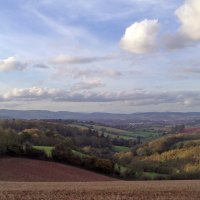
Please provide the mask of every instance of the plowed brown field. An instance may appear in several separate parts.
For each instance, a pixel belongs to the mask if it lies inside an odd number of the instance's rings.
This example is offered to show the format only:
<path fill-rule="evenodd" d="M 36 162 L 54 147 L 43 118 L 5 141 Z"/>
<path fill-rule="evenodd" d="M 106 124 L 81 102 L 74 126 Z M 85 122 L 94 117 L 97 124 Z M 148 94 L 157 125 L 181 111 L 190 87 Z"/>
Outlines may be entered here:
<path fill-rule="evenodd" d="M 51 162 L 35 160 L 20 158 L 1 158 L 0 161 L 0 181 L 4 181 L 27 182 L 77 182 L 100 181 L 108 181 L 115 180 L 115 179 L 95 173 L 75 167 L 62 164 Z"/>
<path fill-rule="evenodd" d="M 77 168 L 56 163 L 41 161 L 18 158 L 9 158 L 5 159 L 0 159 L 0 200 L 200 200 L 200 181 L 137 181 L 133 182 L 117 181 L 114 179 Z"/>

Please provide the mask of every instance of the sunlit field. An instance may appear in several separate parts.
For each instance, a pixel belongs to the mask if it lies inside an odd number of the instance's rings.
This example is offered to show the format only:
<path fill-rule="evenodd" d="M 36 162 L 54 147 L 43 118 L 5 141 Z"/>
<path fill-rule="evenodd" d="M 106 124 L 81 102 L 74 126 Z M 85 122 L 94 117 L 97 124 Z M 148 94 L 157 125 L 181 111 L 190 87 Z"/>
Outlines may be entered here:
<path fill-rule="evenodd" d="M 63 200 L 116 200 L 196 200 L 200 199 L 200 181 L 160 181 L 150 182 L 146 181 L 126 182 L 117 181 L 115 182 L 89 182 L 79 183 L 75 182 L 71 183 L 34 183 L 0 182 L 0 200 L 5 200 L 58 200 L 56 199 Z"/>

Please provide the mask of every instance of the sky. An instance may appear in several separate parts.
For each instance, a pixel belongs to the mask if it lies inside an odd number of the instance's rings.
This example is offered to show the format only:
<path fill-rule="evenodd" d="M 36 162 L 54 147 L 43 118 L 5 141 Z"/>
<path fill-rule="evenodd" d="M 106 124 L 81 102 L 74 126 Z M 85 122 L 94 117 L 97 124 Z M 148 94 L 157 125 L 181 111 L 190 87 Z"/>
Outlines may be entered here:
<path fill-rule="evenodd" d="M 200 0 L 109 0 L 105 1 L 99 0 L 16 0 L 0 0 L 0 109 L 35 110 L 69 111 L 80 112 L 102 112 L 123 113 L 146 112 L 187 112 L 200 111 Z"/>

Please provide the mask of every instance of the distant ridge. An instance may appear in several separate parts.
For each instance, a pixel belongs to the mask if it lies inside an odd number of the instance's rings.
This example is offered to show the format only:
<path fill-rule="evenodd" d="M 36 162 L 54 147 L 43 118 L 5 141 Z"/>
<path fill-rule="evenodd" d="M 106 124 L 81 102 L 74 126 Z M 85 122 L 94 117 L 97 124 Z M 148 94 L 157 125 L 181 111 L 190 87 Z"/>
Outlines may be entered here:
<path fill-rule="evenodd" d="M 112 120 L 119 120 L 121 121 L 128 120 L 155 121 L 168 121 L 175 120 L 173 121 L 182 120 L 200 120 L 200 112 L 190 112 L 186 113 L 176 112 L 152 112 L 140 113 L 124 114 L 102 113 L 98 112 L 90 113 L 72 112 L 64 111 L 58 111 L 56 112 L 44 110 L 11 110 L 1 109 L 0 112 L 0 119 L 53 119 L 74 120 L 91 121 Z"/>

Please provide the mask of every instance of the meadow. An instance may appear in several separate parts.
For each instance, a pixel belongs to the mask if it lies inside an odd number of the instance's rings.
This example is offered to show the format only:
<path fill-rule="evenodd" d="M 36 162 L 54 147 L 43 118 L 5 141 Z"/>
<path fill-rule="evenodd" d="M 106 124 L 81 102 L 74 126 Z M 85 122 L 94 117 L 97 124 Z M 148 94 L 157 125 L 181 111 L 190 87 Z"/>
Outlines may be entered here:
<path fill-rule="evenodd" d="M 119 128 L 110 127 L 96 124 L 95 125 L 87 124 L 88 123 L 83 124 L 83 123 L 80 124 L 77 122 L 73 124 L 68 124 L 67 126 L 71 127 L 75 127 L 82 130 L 86 130 L 90 128 L 91 128 L 100 132 L 102 132 L 106 135 L 108 135 L 112 137 L 119 137 L 125 139 L 130 139 L 137 138 L 138 136 L 146 139 L 150 139 L 155 138 L 160 136 L 161 134 L 154 130 L 148 130 L 140 129 L 132 131 L 119 129 Z"/>
<path fill-rule="evenodd" d="M 49 146 L 34 146 L 32 147 L 38 150 L 43 150 L 49 158 L 50 156 L 51 158 L 52 154 L 53 147 Z"/>

